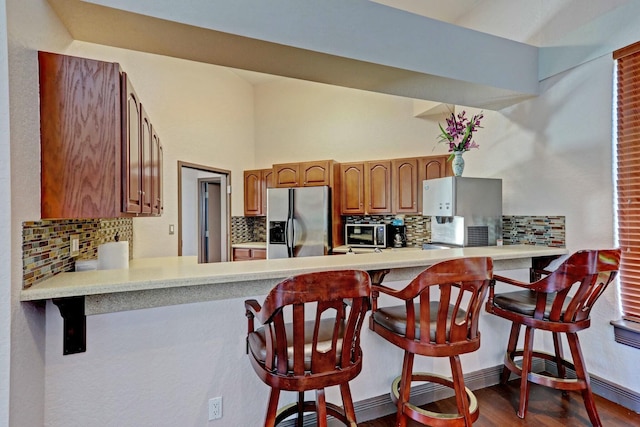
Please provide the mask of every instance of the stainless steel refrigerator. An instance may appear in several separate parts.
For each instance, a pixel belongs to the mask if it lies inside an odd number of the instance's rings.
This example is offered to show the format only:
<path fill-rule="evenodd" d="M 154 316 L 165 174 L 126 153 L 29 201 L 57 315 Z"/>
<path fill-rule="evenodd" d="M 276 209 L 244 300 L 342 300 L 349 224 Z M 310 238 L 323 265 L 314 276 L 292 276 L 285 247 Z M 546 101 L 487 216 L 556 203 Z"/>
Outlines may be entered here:
<path fill-rule="evenodd" d="M 328 255 L 331 248 L 330 238 L 331 234 L 330 190 L 328 186 L 316 187 L 274 188 L 267 189 L 267 259 Z"/>

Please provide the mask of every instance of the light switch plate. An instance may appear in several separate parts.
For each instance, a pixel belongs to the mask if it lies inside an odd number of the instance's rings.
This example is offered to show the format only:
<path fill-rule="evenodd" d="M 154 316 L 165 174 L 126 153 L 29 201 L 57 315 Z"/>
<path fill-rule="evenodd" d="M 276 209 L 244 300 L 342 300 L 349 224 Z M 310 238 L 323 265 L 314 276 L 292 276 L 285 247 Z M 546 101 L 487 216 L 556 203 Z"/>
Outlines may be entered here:
<path fill-rule="evenodd" d="M 79 247 L 80 234 L 73 234 L 71 235 L 70 236 L 70 246 L 69 244 L 70 250 L 70 256 L 73 257 L 78 256 L 80 252 Z"/>

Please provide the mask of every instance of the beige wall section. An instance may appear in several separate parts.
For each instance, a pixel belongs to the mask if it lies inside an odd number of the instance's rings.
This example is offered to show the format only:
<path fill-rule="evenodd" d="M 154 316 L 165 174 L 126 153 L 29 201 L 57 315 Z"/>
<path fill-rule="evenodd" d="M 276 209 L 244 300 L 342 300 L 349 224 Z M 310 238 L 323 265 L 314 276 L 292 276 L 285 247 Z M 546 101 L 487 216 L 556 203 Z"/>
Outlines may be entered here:
<path fill-rule="evenodd" d="M 256 117 L 256 167 L 269 167 L 272 163 L 309 160 L 332 159 L 341 162 L 409 156 L 433 155 L 447 152 L 446 147 L 437 144 L 438 127 L 436 122 L 443 116 L 430 120 L 414 117 L 414 103 L 412 99 L 290 79 L 281 79 L 256 85 L 255 105 Z"/>
<path fill-rule="evenodd" d="M 65 53 L 72 55 L 119 63 L 129 76 L 142 103 L 157 130 L 163 144 L 164 200 L 164 213 L 161 217 L 134 219 L 134 258 L 177 255 L 177 234 L 169 235 L 169 224 L 178 224 L 177 194 L 178 160 L 231 171 L 232 179 L 232 215 L 243 215 L 243 178 L 242 171 L 253 167 L 254 151 L 253 107 L 253 87 L 229 68 L 75 41 Z"/>

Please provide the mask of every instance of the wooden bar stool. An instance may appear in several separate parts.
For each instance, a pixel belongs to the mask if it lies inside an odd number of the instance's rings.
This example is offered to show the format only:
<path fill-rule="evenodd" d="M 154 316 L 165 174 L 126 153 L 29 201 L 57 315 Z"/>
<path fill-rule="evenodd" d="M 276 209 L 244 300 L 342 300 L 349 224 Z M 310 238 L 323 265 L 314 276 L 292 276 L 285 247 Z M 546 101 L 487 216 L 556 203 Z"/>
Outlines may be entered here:
<path fill-rule="evenodd" d="M 595 426 L 601 426 L 591 389 L 589 375 L 586 369 L 579 343 L 577 332 L 590 326 L 590 311 L 597 299 L 616 276 L 620 259 L 620 249 L 613 250 L 594 250 L 580 251 L 573 254 L 554 271 L 534 271 L 532 277 L 544 277 L 530 284 L 495 275 L 494 280 L 525 288 L 522 290 L 496 295 L 492 285 L 486 307 L 488 312 L 511 321 L 512 325 L 506 352 L 501 380 L 504 385 L 512 372 L 521 377 L 519 409 L 517 413 L 520 418 L 525 418 L 528 402 L 529 386 L 531 382 L 563 391 L 574 390 L 581 391 L 591 423 Z M 551 354 L 534 350 L 533 341 L 535 329 L 552 332 L 555 354 Z M 531 372 L 533 358 L 542 358 L 556 363 L 558 377 Z M 573 362 L 564 359 L 560 334 L 566 334 Z M 524 349 L 516 349 L 521 326 L 525 326 Z M 566 366 L 575 370 L 577 379 L 566 379 Z M 515 362 L 516 357 L 521 358 L 520 365 Z"/>
<path fill-rule="evenodd" d="M 349 382 L 360 373 L 362 365 L 362 353 L 360 345 L 360 333 L 366 312 L 369 308 L 370 279 L 366 271 L 346 270 L 304 274 L 289 278 L 276 285 L 267 296 L 261 307 L 256 300 L 247 300 L 245 304 L 248 321 L 247 350 L 251 364 L 258 375 L 271 389 L 265 422 L 265 426 L 274 426 L 289 416 L 297 414 L 297 425 L 302 426 L 304 412 L 316 412 L 319 426 L 327 426 L 327 413 L 351 427 L 357 426 Z M 324 388 L 339 385 L 344 408 L 326 402 Z M 298 392 L 298 403 L 277 410 L 280 390 Z M 315 390 L 316 401 L 304 401 L 305 390 Z M 263 325 L 254 330 L 254 317 Z"/>
<path fill-rule="evenodd" d="M 480 334 L 478 330 L 478 318 L 492 275 L 493 264 L 491 258 L 477 257 L 445 261 L 434 265 L 422 272 L 402 290 L 395 290 L 383 285 L 372 285 L 372 313 L 370 317 L 370 329 L 388 341 L 404 350 L 404 360 L 401 375 L 392 383 L 392 398 L 397 405 L 397 426 L 406 427 L 407 417 L 424 424 L 435 426 L 470 426 L 479 416 L 477 401 L 474 395 L 465 385 L 459 355 L 477 350 L 480 345 Z M 428 381 L 454 388 L 458 414 L 440 414 L 424 410 L 409 402 L 412 381 Z M 434 374 L 413 372 L 413 362 L 415 354 L 425 356 L 449 358 L 453 379 Z M 381 292 L 403 301 L 402 305 L 380 308 L 377 301 Z"/>

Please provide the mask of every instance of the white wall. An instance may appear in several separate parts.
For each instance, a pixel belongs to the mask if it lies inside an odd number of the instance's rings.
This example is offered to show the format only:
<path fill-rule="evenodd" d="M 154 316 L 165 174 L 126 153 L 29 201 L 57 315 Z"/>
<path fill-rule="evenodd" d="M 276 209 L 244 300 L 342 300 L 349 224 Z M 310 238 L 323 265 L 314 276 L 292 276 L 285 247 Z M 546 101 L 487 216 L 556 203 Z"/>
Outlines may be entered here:
<path fill-rule="evenodd" d="M 11 137 L 10 158 L 4 149 L 0 156 L 2 167 L 2 197 L 11 197 L 10 204 L 2 204 L 11 210 L 2 215 L 10 215 L 10 240 L 2 240 L 2 254 L 3 264 L 8 261 L 11 268 L 3 273 L 2 288 L 11 290 L 11 333 L 10 356 L 11 369 L 10 378 L 3 376 L 3 383 L 10 383 L 10 426 L 44 426 L 45 348 L 45 322 L 43 309 L 33 304 L 21 304 L 18 299 L 22 284 L 22 221 L 40 219 L 39 142 L 39 125 L 37 49 L 64 49 L 72 40 L 46 2 L 41 0 L 7 0 L 6 5 L 6 20 L 1 20 L 0 31 L 7 31 L 8 53 L 8 73 L 10 116 L 10 128 L 2 127 L 3 137 Z M 5 93 L 0 93 L 2 103 L 6 102 Z M 9 326 L 2 321 L 2 328 Z M 9 223 L 2 221 L 4 227 Z"/>
<path fill-rule="evenodd" d="M 11 300 L 11 249 L 12 245 L 11 236 L 11 217 L 10 210 L 4 208 L 0 213 L 0 263 L 0 315 L 0 378 L 6 379 L 10 377 Z M 6 26 L 1 26 L 0 31 L 0 129 L 10 129 L 9 78 L 9 71 Z M 10 167 L 10 132 L 0 132 L 0 191 L 1 197 L 0 206 L 10 206 L 11 192 Z M 0 425 L 9 425 L 9 398 L 10 394 L 9 381 L 0 381 Z M 0 0 L 0 22 L 6 22 L 6 0 Z"/>

